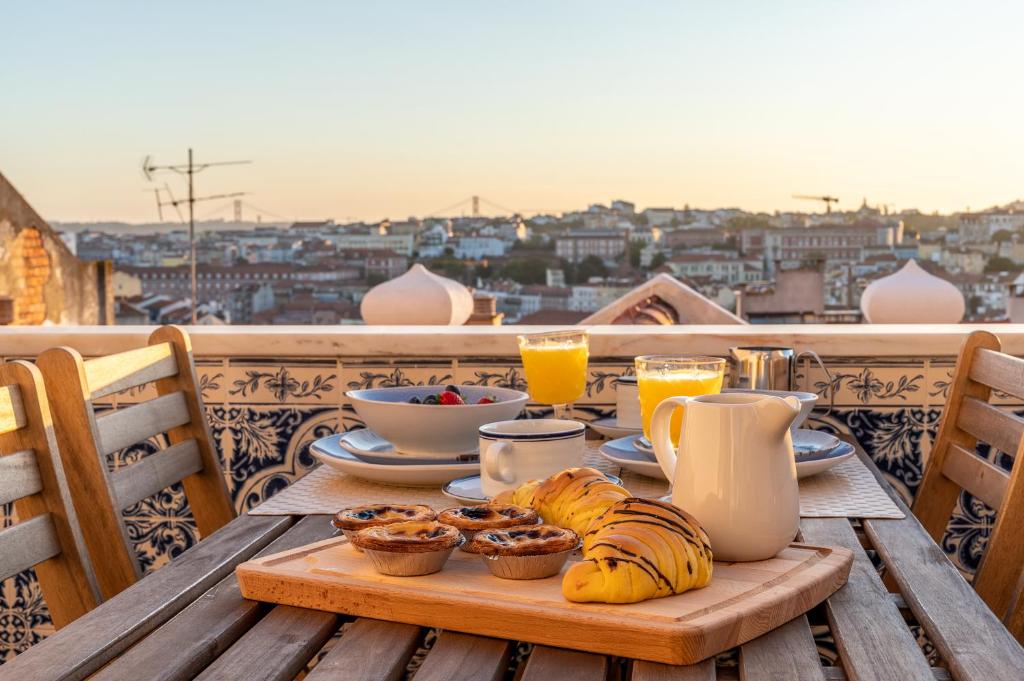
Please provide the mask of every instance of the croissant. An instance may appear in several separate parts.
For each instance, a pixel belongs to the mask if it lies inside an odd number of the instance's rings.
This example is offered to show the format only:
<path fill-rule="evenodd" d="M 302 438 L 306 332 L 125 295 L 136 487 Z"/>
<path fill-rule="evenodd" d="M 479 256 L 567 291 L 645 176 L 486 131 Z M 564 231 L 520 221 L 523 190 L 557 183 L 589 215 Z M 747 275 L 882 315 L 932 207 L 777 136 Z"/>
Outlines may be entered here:
<path fill-rule="evenodd" d="M 632 497 L 616 503 L 594 520 L 584 537 L 583 554 L 584 560 L 571 566 L 564 575 L 562 586 L 563 595 L 570 601 L 581 602 L 629 603 L 676 594 L 707 585 L 711 579 L 713 558 L 708 536 L 695 518 L 668 503 Z"/>
<path fill-rule="evenodd" d="M 617 502 L 629 497 L 629 491 L 610 481 L 600 471 L 585 467 L 566 469 L 543 481 L 530 481 L 511 492 L 502 493 L 493 500 L 497 503 L 508 503 L 533 508 L 543 518 L 544 522 L 575 531 L 578 535 L 583 536 L 593 519 Z"/>

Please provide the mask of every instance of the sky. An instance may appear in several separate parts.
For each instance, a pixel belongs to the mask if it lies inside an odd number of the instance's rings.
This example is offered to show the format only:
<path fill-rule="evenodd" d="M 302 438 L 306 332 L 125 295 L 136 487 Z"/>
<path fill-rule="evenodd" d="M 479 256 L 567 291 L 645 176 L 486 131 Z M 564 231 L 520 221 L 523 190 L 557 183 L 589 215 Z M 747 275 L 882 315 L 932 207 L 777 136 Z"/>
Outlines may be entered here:
<path fill-rule="evenodd" d="M 183 162 L 190 146 L 199 162 L 250 158 L 253 164 L 209 169 L 196 176 L 197 195 L 246 190 L 245 219 L 394 219 L 436 212 L 471 195 L 522 213 L 559 212 L 622 198 L 644 206 L 738 207 L 753 211 L 818 210 L 818 204 L 792 198 L 793 194 L 833 194 L 850 210 L 862 202 L 942 212 L 976 209 L 1024 198 L 1024 93 L 1019 35 L 1024 4 L 989 2 L 590 2 L 522 0 L 514 3 L 448 2 L 128 2 L 33 1 L 6 4 L 0 52 L 0 169 L 46 219 L 58 221 L 155 221 L 153 188 L 167 182 L 178 197 L 184 194 L 182 179 L 168 174 L 149 184 L 139 170 L 145 155 L 162 164 Z M 227 200 L 199 204 L 198 216 L 230 216 Z"/>

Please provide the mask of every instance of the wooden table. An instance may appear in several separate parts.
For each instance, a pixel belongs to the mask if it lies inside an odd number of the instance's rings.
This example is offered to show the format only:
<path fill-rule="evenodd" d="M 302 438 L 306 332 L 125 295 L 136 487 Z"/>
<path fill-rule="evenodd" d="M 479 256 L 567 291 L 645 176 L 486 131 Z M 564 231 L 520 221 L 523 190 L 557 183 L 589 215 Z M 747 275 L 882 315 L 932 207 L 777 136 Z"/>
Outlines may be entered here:
<path fill-rule="evenodd" d="M 908 517 L 902 520 L 805 519 L 801 526 L 802 539 L 811 543 L 847 546 L 856 552 L 849 583 L 826 602 L 825 613 L 839 653 L 839 667 L 822 667 L 805 615 L 740 648 L 737 667 L 718 667 L 711 661 L 687 667 L 675 667 L 537 646 L 526 659 L 522 681 L 630 679 L 634 681 L 795 680 L 881 680 L 906 681 L 944 679 L 999 681 L 1024 677 L 1024 650 L 1004 629 L 893 492 L 889 491 Z M 275 552 L 326 538 L 333 532 L 326 517 L 246 516 L 238 518 L 166 566 L 0 668 L 0 680 L 33 681 L 92 678 L 98 680 L 200 679 L 289 680 L 301 672 L 348 620 L 335 614 L 245 601 L 232 574 L 235 565 L 258 554 Z M 307 677 L 308 681 L 399 679 L 424 636 L 420 627 L 361 618 L 350 623 Z M 416 681 L 498 680 L 504 677 L 516 643 L 444 631 L 424 659 Z M 910 630 L 911 622 L 919 623 L 941 658 L 941 667 L 931 667 Z M 874 549 L 887 568 L 883 582 L 865 550 Z"/>

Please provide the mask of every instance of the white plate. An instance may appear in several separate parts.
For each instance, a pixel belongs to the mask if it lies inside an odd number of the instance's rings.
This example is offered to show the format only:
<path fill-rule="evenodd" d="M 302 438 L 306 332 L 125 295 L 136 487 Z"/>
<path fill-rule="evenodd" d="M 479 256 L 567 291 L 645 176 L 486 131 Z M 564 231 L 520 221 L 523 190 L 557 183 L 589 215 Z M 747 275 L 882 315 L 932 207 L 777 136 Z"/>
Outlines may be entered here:
<path fill-rule="evenodd" d="M 626 470 L 657 479 L 666 480 L 665 476 L 656 460 L 637 446 L 635 441 L 639 436 L 631 436 L 606 442 L 599 448 L 599 453 L 607 459 Z M 823 472 L 848 459 L 856 453 L 853 446 L 837 439 L 836 447 L 810 455 L 797 457 L 796 462 L 797 478 L 801 479 Z"/>
<path fill-rule="evenodd" d="M 805 458 L 825 454 L 832 450 L 840 444 L 840 440 L 832 434 L 822 431 L 807 429 L 798 429 L 792 433 L 793 448 L 798 461 Z"/>
<path fill-rule="evenodd" d="M 608 417 L 588 422 L 588 425 L 595 431 L 604 437 L 611 439 L 615 439 L 637 434 L 641 432 L 642 428 L 631 428 L 619 426 L 615 417 Z"/>
<path fill-rule="evenodd" d="M 600 454 L 608 460 L 626 470 L 657 479 L 665 480 L 666 478 L 660 466 L 652 456 L 638 449 L 635 444 L 638 434 L 604 442 L 599 450 Z"/>
<path fill-rule="evenodd" d="M 458 462 L 479 462 L 479 455 L 477 450 L 455 457 L 447 457 L 439 458 L 405 454 L 396 450 L 393 444 L 375 432 L 367 428 L 360 428 L 331 436 L 318 441 L 318 446 L 329 453 L 339 448 L 347 451 L 362 460 L 370 463 L 387 464 L 448 464 Z"/>
<path fill-rule="evenodd" d="M 476 474 L 452 480 L 443 485 L 441 489 L 442 493 L 451 498 L 466 504 L 481 504 L 486 503 L 490 500 L 482 490 L 480 474 Z M 605 474 L 605 478 L 619 485 L 623 484 L 621 479 L 613 475 Z"/>
<path fill-rule="evenodd" d="M 413 464 L 381 464 L 361 460 L 351 453 L 339 447 L 328 447 L 318 446 L 324 441 L 316 441 L 310 447 L 311 453 L 326 465 L 348 474 L 368 480 L 389 484 L 412 486 L 433 486 L 445 483 L 456 478 L 479 472 L 479 463 Z M 323 440 L 337 439 L 334 437 Z"/>

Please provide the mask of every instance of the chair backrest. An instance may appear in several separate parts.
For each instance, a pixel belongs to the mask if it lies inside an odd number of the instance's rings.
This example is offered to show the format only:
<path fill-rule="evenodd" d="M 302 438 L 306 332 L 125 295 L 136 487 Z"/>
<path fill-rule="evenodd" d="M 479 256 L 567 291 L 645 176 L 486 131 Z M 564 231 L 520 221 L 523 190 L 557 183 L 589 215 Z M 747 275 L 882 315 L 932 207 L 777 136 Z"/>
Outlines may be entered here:
<path fill-rule="evenodd" d="M 985 551 L 973 581 L 974 588 L 996 614 L 1004 620 L 1018 640 L 1024 637 L 1024 604 L 1014 602 L 1018 583 L 1024 570 L 1024 477 L 1021 454 L 1024 449 L 1024 419 L 988 403 L 992 390 L 1024 399 L 1024 360 L 1002 353 L 999 339 L 991 333 L 976 330 L 963 343 L 957 362 L 938 434 L 913 506 L 914 513 L 936 541 L 941 541 L 961 491 L 966 491 L 996 511 L 996 520 Z M 976 448 L 979 442 L 1015 458 L 1011 472 L 977 455 Z"/>
<path fill-rule="evenodd" d="M 168 325 L 153 332 L 146 347 L 84 361 L 77 351 L 64 347 L 46 350 L 38 359 L 57 425 L 57 441 L 92 562 L 103 598 L 109 598 L 132 584 L 142 575 L 127 535 L 121 510 L 181 481 L 199 532 L 204 538 L 236 516 L 202 406 L 189 335 L 182 329 Z M 165 432 L 170 447 L 108 473 L 107 455 Z M 92 400 L 150 383 L 154 383 L 158 397 L 96 416 Z"/>
<path fill-rule="evenodd" d="M 39 370 L 28 362 L 15 361 L 0 365 L 0 504 L 13 502 L 18 523 L 0 531 L 0 581 L 34 567 L 54 625 L 59 628 L 81 616 L 97 605 L 93 576 L 85 559 L 82 539 L 68 494 L 60 459 L 57 453 L 52 420 Z"/>

